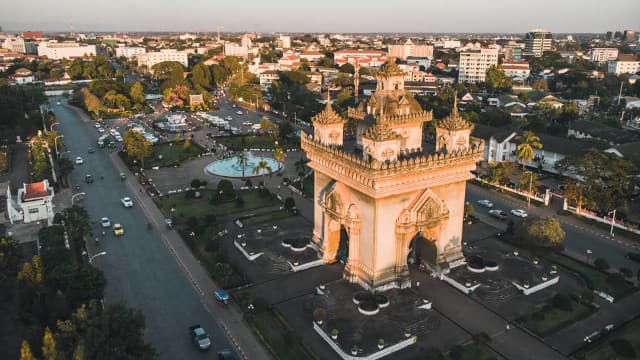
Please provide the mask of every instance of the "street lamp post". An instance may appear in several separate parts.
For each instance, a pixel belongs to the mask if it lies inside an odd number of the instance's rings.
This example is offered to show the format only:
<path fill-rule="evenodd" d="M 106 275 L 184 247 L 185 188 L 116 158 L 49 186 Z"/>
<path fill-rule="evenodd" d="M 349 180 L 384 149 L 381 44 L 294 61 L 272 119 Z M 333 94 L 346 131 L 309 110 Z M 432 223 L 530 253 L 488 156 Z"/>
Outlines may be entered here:
<path fill-rule="evenodd" d="M 530 203 L 532 190 L 532 176 L 533 174 L 530 170 L 530 180 L 529 189 L 529 193 L 527 197 L 528 201 L 528 208 L 530 207 Z"/>
<path fill-rule="evenodd" d="M 590 259 L 592 254 L 593 253 L 591 249 L 587 249 L 586 251 L 587 257 L 587 263 L 590 263 Z"/>
<path fill-rule="evenodd" d="M 613 227 L 614 229 L 615 219 L 617 209 L 614 209 L 614 210 L 608 213 L 608 215 L 612 215 L 611 219 L 610 236 L 614 238 Z"/>
<path fill-rule="evenodd" d="M 84 192 L 78 192 L 80 193 L 73 194 L 71 198 L 71 203 L 73 206 L 74 202 L 74 198 L 79 195 L 82 195 L 83 196 L 87 194 Z"/>
<path fill-rule="evenodd" d="M 89 256 L 88 262 L 91 263 L 92 263 L 92 261 L 96 258 L 100 256 L 106 255 L 107 253 L 106 251 L 102 251 L 102 252 L 96 254 L 90 257 Z"/>
<path fill-rule="evenodd" d="M 50 131 L 53 131 L 54 126 L 59 125 L 59 122 L 56 122 L 50 125 Z"/>
<path fill-rule="evenodd" d="M 54 138 L 54 146 L 56 154 L 56 158 L 58 158 L 59 154 L 57 144 L 57 139 L 60 138 L 64 138 L 64 135 L 59 135 Z"/>
<path fill-rule="evenodd" d="M 617 105 L 620 105 L 621 98 L 622 94 L 623 86 L 625 82 L 623 81 L 621 81 L 621 82 L 618 99 L 617 101 Z M 635 76 L 632 76 L 627 79 L 627 82 L 631 85 L 635 84 L 635 83 L 637 79 Z"/>

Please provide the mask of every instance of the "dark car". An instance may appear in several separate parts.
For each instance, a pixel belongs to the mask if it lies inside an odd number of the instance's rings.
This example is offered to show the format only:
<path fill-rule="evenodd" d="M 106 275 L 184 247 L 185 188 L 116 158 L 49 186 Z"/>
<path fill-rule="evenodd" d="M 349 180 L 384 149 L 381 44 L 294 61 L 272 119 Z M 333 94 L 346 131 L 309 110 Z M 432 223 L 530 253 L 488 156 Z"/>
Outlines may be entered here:
<path fill-rule="evenodd" d="M 492 216 L 501 220 L 505 220 L 508 216 L 508 215 L 505 211 L 497 209 L 493 210 L 490 210 L 489 213 Z"/>
<path fill-rule="evenodd" d="M 94 153 L 95 151 L 96 150 L 92 148 L 88 148 L 88 153 Z"/>
<path fill-rule="evenodd" d="M 222 350 L 218 352 L 218 360 L 234 360 L 235 358 L 233 354 L 230 350 Z"/>
<path fill-rule="evenodd" d="M 94 181 L 93 177 L 91 176 L 93 175 L 87 174 L 85 176 L 85 182 L 88 183 L 93 183 Z"/>
<path fill-rule="evenodd" d="M 640 253 L 629 252 L 624 256 L 628 259 L 636 262 L 640 262 Z"/>

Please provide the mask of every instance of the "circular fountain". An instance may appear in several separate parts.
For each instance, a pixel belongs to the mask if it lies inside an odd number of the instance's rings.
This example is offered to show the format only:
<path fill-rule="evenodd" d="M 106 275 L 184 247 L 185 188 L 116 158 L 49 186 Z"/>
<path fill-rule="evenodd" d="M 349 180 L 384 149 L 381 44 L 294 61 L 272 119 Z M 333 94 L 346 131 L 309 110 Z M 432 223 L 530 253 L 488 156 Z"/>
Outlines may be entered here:
<path fill-rule="evenodd" d="M 209 164 L 205 167 L 205 171 L 210 174 L 219 176 L 236 178 L 245 177 L 256 177 L 268 174 L 268 170 L 261 170 L 258 174 L 253 173 L 253 169 L 258 166 L 259 162 L 264 160 L 274 173 L 284 169 L 284 166 L 273 158 L 267 157 L 257 156 L 251 153 L 247 153 L 247 161 L 244 167 L 244 175 L 243 172 L 243 167 L 238 162 L 238 157 L 234 156 L 229 158 L 217 160 Z"/>

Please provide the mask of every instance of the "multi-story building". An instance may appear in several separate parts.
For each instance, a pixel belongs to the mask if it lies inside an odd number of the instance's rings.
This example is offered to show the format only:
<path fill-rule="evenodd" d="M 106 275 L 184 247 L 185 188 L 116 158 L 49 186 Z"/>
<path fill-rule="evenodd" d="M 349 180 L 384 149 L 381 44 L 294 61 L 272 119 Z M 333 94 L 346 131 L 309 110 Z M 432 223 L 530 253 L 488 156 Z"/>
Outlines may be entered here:
<path fill-rule="evenodd" d="M 637 73 L 640 69 L 640 61 L 638 61 L 634 55 L 630 54 L 620 54 L 616 60 L 608 62 L 608 72 L 616 75 L 625 74 L 633 74 Z"/>
<path fill-rule="evenodd" d="M 9 51 L 13 52 L 22 53 L 26 53 L 26 48 L 24 39 L 19 37 L 17 38 L 6 38 L 2 44 L 2 48 L 8 49 Z"/>
<path fill-rule="evenodd" d="M 552 50 L 552 33 L 544 29 L 535 29 L 525 34 L 525 53 L 530 54 L 536 57 L 541 57 L 545 51 L 549 51 Z"/>
<path fill-rule="evenodd" d="M 279 80 L 279 72 L 274 70 L 268 70 L 259 74 L 258 76 L 262 92 L 263 91 L 268 91 L 271 86 L 272 82 L 275 81 Z"/>
<path fill-rule="evenodd" d="M 277 47 L 283 49 L 288 49 L 292 47 L 291 44 L 291 38 L 290 36 L 286 36 L 280 35 L 277 41 Z"/>
<path fill-rule="evenodd" d="M 591 62 L 602 63 L 610 61 L 617 60 L 619 52 L 617 48 L 592 48 L 589 53 L 589 58 Z"/>
<path fill-rule="evenodd" d="M 433 58 L 433 45 L 417 45 L 412 42 L 409 38 L 404 44 L 400 45 L 388 45 L 388 56 L 398 58 L 402 60 L 406 60 L 409 56 L 418 57 L 422 57 Z"/>
<path fill-rule="evenodd" d="M 453 49 L 457 48 L 461 46 L 461 42 L 458 40 L 443 40 L 442 43 L 442 47 L 446 49 Z"/>
<path fill-rule="evenodd" d="M 506 77 L 515 78 L 525 79 L 530 76 L 530 72 L 529 63 L 526 61 L 505 61 L 498 67 L 505 72 Z"/>
<path fill-rule="evenodd" d="M 116 57 L 122 57 L 129 58 L 144 54 L 146 53 L 146 48 L 142 47 L 134 47 L 120 46 L 122 47 L 117 47 L 115 50 Z"/>
<path fill-rule="evenodd" d="M 490 66 L 498 64 L 498 49 L 494 48 L 481 48 L 477 49 L 473 49 L 464 51 L 460 53 L 460 60 L 458 81 L 472 83 L 481 82 L 485 81 L 486 73 Z"/>
<path fill-rule="evenodd" d="M 138 65 L 141 66 L 146 66 L 149 70 L 155 65 L 162 62 L 169 61 L 175 61 L 180 63 L 187 68 L 188 64 L 188 56 L 187 52 L 182 51 L 178 51 L 175 49 L 163 49 L 158 52 L 151 52 L 143 54 L 137 55 Z"/>
<path fill-rule="evenodd" d="M 505 61 L 521 61 L 523 57 L 522 54 L 522 47 L 517 44 L 513 43 L 515 44 L 509 44 L 504 47 L 504 51 Z"/>
<path fill-rule="evenodd" d="M 48 56 L 46 58 L 58 60 L 65 58 L 69 59 L 96 55 L 96 45 L 82 45 L 76 42 L 58 42 L 54 40 L 46 42 L 41 42 L 38 46 L 38 56 Z"/>
<path fill-rule="evenodd" d="M 246 47 L 232 42 L 225 42 L 224 47 L 224 55 L 227 56 L 236 56 L 240 57 L 247 58 L 249 54 L 249 48 Z"/>
<path fill-rule="evenodd" d="M 43 39 L 45 38 L 43 33 L 41 32 L 27 31 L 21 33 L 21 37 L 24 39 L 34 39 L 36 40 Z"/>
<path fill-rule="evenodd" d="M 344 49 L 334 52 L 334 63 L 340 66 L 348 63 L 355 64 L 357 63 L 362 66 L 369 67 L 378 68 L 388 60 L 386 52 L 377 50 Z"/>
<path fill-rule="evenodd" d="M 246 48 L 249 49 L 252 47 L 252 41 L 251 36 L 248 35 L 250 34 L 245 34 L 241 39 L 241 46 Z"/>
<path fill-rule="evenodd" d="M 316 63 L 316 64 L 320 62 L 322 58 L 326 57 L 325 56 L 322 52 L 316 51 L 307 51 L 303 52 L 299 55 L 300 59 L 305 59 L 310 62 Z"/>

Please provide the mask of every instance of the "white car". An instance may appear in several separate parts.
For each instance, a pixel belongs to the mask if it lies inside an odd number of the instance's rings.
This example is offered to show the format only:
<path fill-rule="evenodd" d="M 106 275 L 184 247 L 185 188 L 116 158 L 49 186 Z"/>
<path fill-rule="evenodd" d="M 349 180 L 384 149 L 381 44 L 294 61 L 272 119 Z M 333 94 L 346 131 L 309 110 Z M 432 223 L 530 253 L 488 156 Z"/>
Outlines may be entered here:
<path fill-rule="evenodd" d="M 239 110 L 239 111 L 236 112 L 236 114 L 241 115 L 243 114 L 243 112 Z"/>
<path fill-rule="evenodd" d="M 491 201 L 484 199 L 480 200 L 478 200 L 477 203 L 485 207 L 493 207 L 494 204 Z"/>
<path fill-rule="evenodd" d="M 513 215 L 522 218 L 526 218 L 528 215 L 526 211 L 522 209 L 513 209 L 509 212 Z"/>
<path fill-rule="evenodd" d="M 77 158 L 76 156 L 75 163 L 75 164 L 80 165 L 78 164 L 83 164 L 83 158 L 78 156 Z"/>
<path fill-rule="evenodd" d="M 107 217 L 102 217 L 101 220 L 101 225 L 103 228 L 107 228 L 111 226 L 111 223 L 109 218 Z"/>
<path fill-rule="evenodd" d="M 126 208 L 129 208 L 133 206 L 133 202 L 131 198 L 129 197 L 128 197 L 121 198 L 121 200 L 122 205 Z"/>
<path fill-rule="evenodd" d="M 98 122 L 97 122 L 93 125 L 97 128 L 100 128 L 101 126 L 102 125 Z"/>
<path fill-rule="evenodd" d="M 105 132 L 104 128 L 100 127 L 98 129 L 97 127 L 97 131 L 100 133 L 104 133 Z"/>
<path fill-rule="evenodd" d="M 228 117 L 225 117 L 225 120 L 230 121 L 234 119 L 230 116 L 226 116 Z"/>

